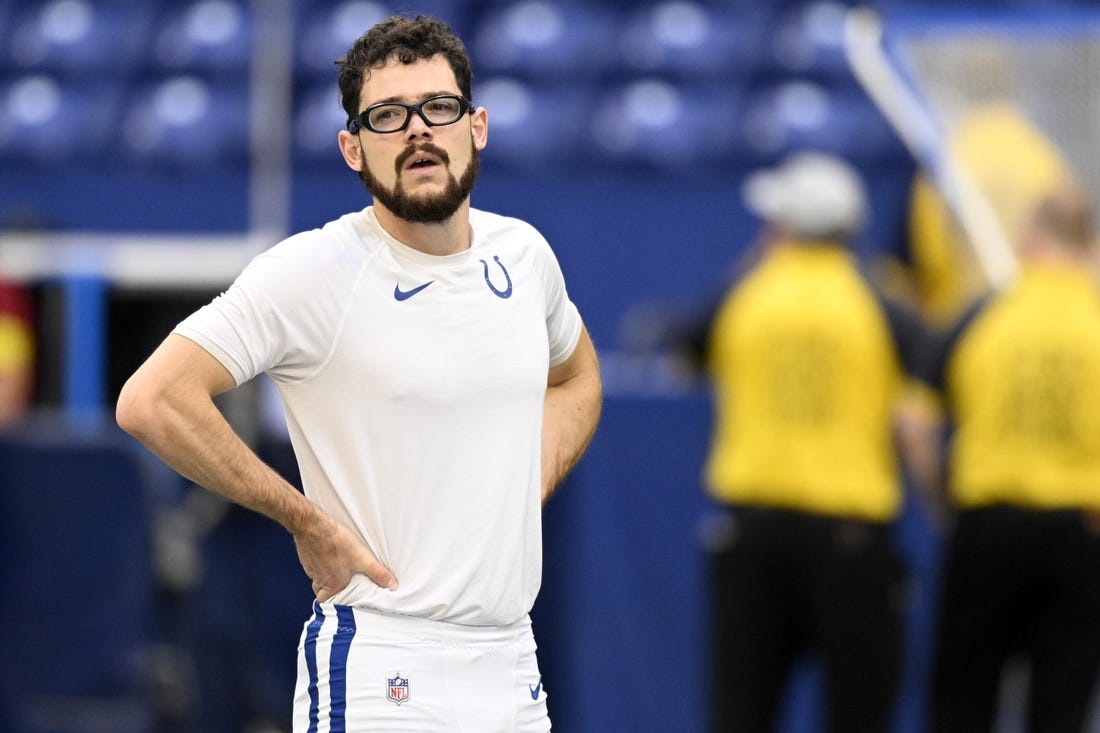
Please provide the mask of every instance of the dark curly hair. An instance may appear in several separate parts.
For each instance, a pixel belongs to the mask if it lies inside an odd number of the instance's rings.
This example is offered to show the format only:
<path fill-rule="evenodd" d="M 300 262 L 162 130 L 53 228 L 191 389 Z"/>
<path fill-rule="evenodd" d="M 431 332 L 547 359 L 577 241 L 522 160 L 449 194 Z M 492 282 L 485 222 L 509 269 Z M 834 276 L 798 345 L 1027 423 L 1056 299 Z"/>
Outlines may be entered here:
<path fill-rule="evenodd" d="M 446 58 L 455 75 L 460 92 L 467 100 L 471 100 L 472 65 L 465 46 L 446 22 L 429 16 L 419 15 L 414 19 L 395 15 L 377 24 L 357 39 L 345 58 L 335 61 L 339 71 L 338 81 L 342 105 L 350 121 L 359 114 L 360 96 L 362 85 L 373 69 L 383 68 L 392 58 L 403 64 L 409 64 L 441 54 Z"/>

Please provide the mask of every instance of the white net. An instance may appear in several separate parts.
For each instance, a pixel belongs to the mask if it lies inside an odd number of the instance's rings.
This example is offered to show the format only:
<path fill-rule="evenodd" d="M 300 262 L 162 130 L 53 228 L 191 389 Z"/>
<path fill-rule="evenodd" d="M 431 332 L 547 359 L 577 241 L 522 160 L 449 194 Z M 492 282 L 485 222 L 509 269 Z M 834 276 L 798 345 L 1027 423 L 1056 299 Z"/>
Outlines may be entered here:
<path fill-rule="evenodd" d="M 1097 144 L 1100 119 L 1100 21 L 1081 22 L 1053 17 L 1039 17 L 1013 23 L 954 26 L 938 24 L 930 28 L 901 34 L 897 44 L 910 61 L 910 69 L 940 127 L 948 136 L 976 108 L 1006 103 L 1021 111 L 1044 136 L 1056 145 L 1085 184 L 1094 192 L 1100 192 L 1100 148 Z"/>
<path fill-rule="evenodd" d="M 869 10 L 852 11 L 847 25 L 846 46 L 855 74 L 907 144 L 920 165 L 924 178 L 915 186 L 910 208 L 910 249 L 930 315 L 949 318 L 968 299 L 986 287 L 1007 285 L 1015 275 L 1014 240 L 1036 203 L 1071 174 L 1091 191 L 1095 204 L 1100 205 L 1100 147 L 1096 143 L 1100 105 L 1100 8 L 1064 13 L 922 15 L 880 18 Z"/>

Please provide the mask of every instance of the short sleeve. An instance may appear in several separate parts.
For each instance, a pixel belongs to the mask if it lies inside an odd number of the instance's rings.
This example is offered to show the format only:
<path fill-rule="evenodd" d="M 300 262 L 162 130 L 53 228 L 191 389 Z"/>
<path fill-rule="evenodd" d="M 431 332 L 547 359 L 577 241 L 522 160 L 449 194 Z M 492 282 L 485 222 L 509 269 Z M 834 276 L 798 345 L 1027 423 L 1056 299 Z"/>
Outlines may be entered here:
<path fill-rule="evenodd" d="M 556 366 L 566 361 L 572 354 L 579 340 L 582 327 L 582 320 L 577 308 L 568 295 L 564 277 L 557 259 L 548 243 L 536 233 L 537 240 L 534 253 L 534 264 L 543 286 L 546 306 L 546 323 L 550 354 L 550 366 Z"/>
<path fill-rule="evenodd" d="M 286 247 L 280 245 L 255 258 L 224 293 L 180 323 L 174 331 L 195 342 L 214 356 L 232 375 L 238 385 L 264 372 L 278 381 L 296 381 L 312 375 L 329 353 L 345 300 L 337 301 L 334 283 L 322 283 L 318 273 L 301 254 L 303 247 Z"/>

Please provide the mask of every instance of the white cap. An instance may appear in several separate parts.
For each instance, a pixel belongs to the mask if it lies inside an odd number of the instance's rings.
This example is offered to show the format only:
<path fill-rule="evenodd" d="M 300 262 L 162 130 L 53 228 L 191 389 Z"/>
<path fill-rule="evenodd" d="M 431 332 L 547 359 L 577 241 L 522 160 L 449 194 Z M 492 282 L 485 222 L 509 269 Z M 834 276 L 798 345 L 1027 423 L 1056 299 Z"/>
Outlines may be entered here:
<path fill-rule="evenodd" d="M 863 226 L 867 214 L 866 192 L 860 176 L 850 164 L 834 156 L 816 152 L 799 152 L 789 156 L 776 167 L 754 172 L 747 177 L 742 193 L 745 206 L 755 215 L 797 237 L 811 239 L 849 239 L 854 237 Z"/>

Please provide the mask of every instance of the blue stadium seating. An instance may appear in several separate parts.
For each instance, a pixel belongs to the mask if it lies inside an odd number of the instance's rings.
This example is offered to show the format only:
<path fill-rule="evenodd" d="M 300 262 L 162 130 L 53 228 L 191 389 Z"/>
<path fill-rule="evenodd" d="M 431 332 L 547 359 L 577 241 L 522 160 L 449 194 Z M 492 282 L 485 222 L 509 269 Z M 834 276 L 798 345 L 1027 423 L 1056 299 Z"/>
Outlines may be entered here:
<path fill-rule="evenodd" d="M 847 7 L 841 3 L 820 0 L 790 7 L 779 12 L 773 20 L 768 35 L 768 45 L 761 62 L 771 66 L 775 77 L 794 76 L 809 78 L 830 86 L 857 88 L 857 83 L 851 72 L 843 47 L 844 25 Z"/>
<path fill-rule="evenodd" d="M 694 82 L 708 80 L 734 83 L 750 74 L 759 65 L 767 28 L 767 14 L 760 8 L 734 10 L 717 7 L 710 3 L 681 0 L 644 5 L 631 12 L 617 42 L 622 69 L 628 73 L 643 74 L 663 73 Z"/>
<path fill-rule="evenodd" d="M 199 169 L 227 165 L 246 166 L 249 153 L 249 125 L 248 88 L 245 80 L 233 78 L 225 79 L 188 74 L 146 78 L 131 89 L 124 103 L 121 146 L 123 156 L 135 165 L 156 164 L 170 167 Z M 282 120 L 270 124 L 288 124 Z"/>
<path fill-rule="evenodd" d="M 220 73 L 247 77 L 251 51 L 251 30 L 250 3 L 245 0 L 191 0 L 187 2 L 167 3 L 156 20 L 148 58 L 153 66 L 172 71 L 203 69 L 214 69 Z"/>
<path fill-rule="evenodd" d="M 383 2 L 379 0 L 346 0 L 340 3 L 327 0 L 302 0 L 297 3 L 295 16 L 296 32 L 295 66 L 298 77 L 307 77 L 306 83 L 329 79 L 335 87 L 335 72 L 334 61 L 343 57 L 357 38 L 374 24 L 394 14 L 411 15 L 408 4 L 400 1 Z M 465 39 L 473 14 L 462 0 L 427 0 L 415 4 L 415 12 L 436 16 L 446 21 Z"/>
<path fill-rule="evenodd" d="M 513 3 L 488 8 L 480 17 L 469 46 L 475 67 L 483 74 L 509 74 L 532 79 L 554 75 L 564 81 L 567 74 L 571 83 L 582 83 L 587 79 L 597 78 L 615 66 L 619 32 L 622 23 L 621 12 L 609 5 L 551 2 L 544 0 L 521 0 Z"/>
<path fill-rule="evenodd" d="M 335 90 L 336 69 L 333 61 L 343 57 L 357 37 L 367 30 L 370 26 L 396 12 L 396 4 L 369 0 L 353 0 L 346 2 L 315 2 L 302 4 L 298 9 L 295 60 L 296 69 L 299 75 L 327 80 Z"/>
<path fill-rule="evenodd" d="M 854 130 L 871 137 L 870 154 L 894 150 L 877 114 L 860 94 L 837 44 L 840 3 L 787 1 L 766 6 L 744 0 L 649 0 L 645 3 L 530 0 L 431 0 L 415 10 L 440 15 L 463 34 L 475 63 L 478 96 L 491 97 L 492 143 L 486 155 L 514 166 L 644 163 L 666 169 L 723 166 L 743 152 L 746 164 L 797 143 L 845 149 L 844 135 Z M 47 164 L 100 159 L 147 169 L 181 170 L 245 164 L 248 154 L 248 93 L 255 17 L 247 0 L 161 0 L 135 4 L 125 0 L 0 0 L 0 161 Z M 335 62 L 367 27 L 386 16 L 410 10 L 397 0 L 293 0 L 293 154 L 296 164 L 332 161 L 334 133 L 345 125 L 337 99 Z M 811 122 L 820 111 L 816 96 L 783 88 L 793 80 L 819 84 L 828 94 L 824 126 Z M 655 106 L 680 98 L 694 106 L 681 118 Z M 79 120 L 81 135 L 67 134 Z"/>
<path fill-rule="evenodd" d="M 123 83 L 109 79 L 75 80 L 37 71 L 29 71 L 24 74 L 0 75 L 0 160 L 43 165 L 62 165 L 95 157 L 111 145 L 117 132 L 119 103 L 123 94 Z"/>
<path fill-rule="evenodd" d="M 592 143 L 603 161 L 631 167 L 655 167 L 664 171 L 676 171 L 691 175 L 722 168 L 737 145 L 736 133 L 742 102 L 739 90 L 728 85 L 677 85 L 661 79 L 644 78 L 607 89 L 594 112 Z"/>
<path fill-rule="evenodd" d="M 331 73 L 330 78 L 316 80 L 311 84 L 299 84 L 295 94 L 295 109 L 292 125 L 293 157 L 295 162 L 304 164 L 317 163 L 331 164 L 340 160 L 340 153 L 337 146 L 337 133 L 346 127 L 347 118 L 340 103 L 335 74 Z"/>
<path fill-rule="evenodd" d="M 748 95 L 743 125 L 740 131 L 744 151 L 748 157 L 771 158 L 793 149 L 814 148 L 830 151 L 857 162 L 869 162 L 881 157 L 892 159 L 902 152 L 897 137 L 866 96 L 858 92 L 833 90 L 814 81 L 793 79 L 774 85 L 765 86 L 752 90 Z"/>
<path fill-rule="evenodd" d="M 99 78 L 106 76 L 123 77 L 144 58 L 152 26 L 154 3 L 133 3 L 126 0 L 19 0 L 13 4 L 5 29 L 0 65 L 15 70 L 31 70 L 83 76 L 94 74 Z"/>
<path fill-rule="evenodd" d="M 594 117 L 596 99 L 595 92 L 586 86 L 550 85 L 543 83 L 529 83 L 514 77 L 496 76 L 479 81 L 474 87 L 474 103 L 487 109 L 489 124 L 489 142 L 485 152 L 486 161 L 498 161 L 514 169 L 544 170 L 549 167 L 569 167 L 591 158 L 593 151 L 588 131 Z"/>

